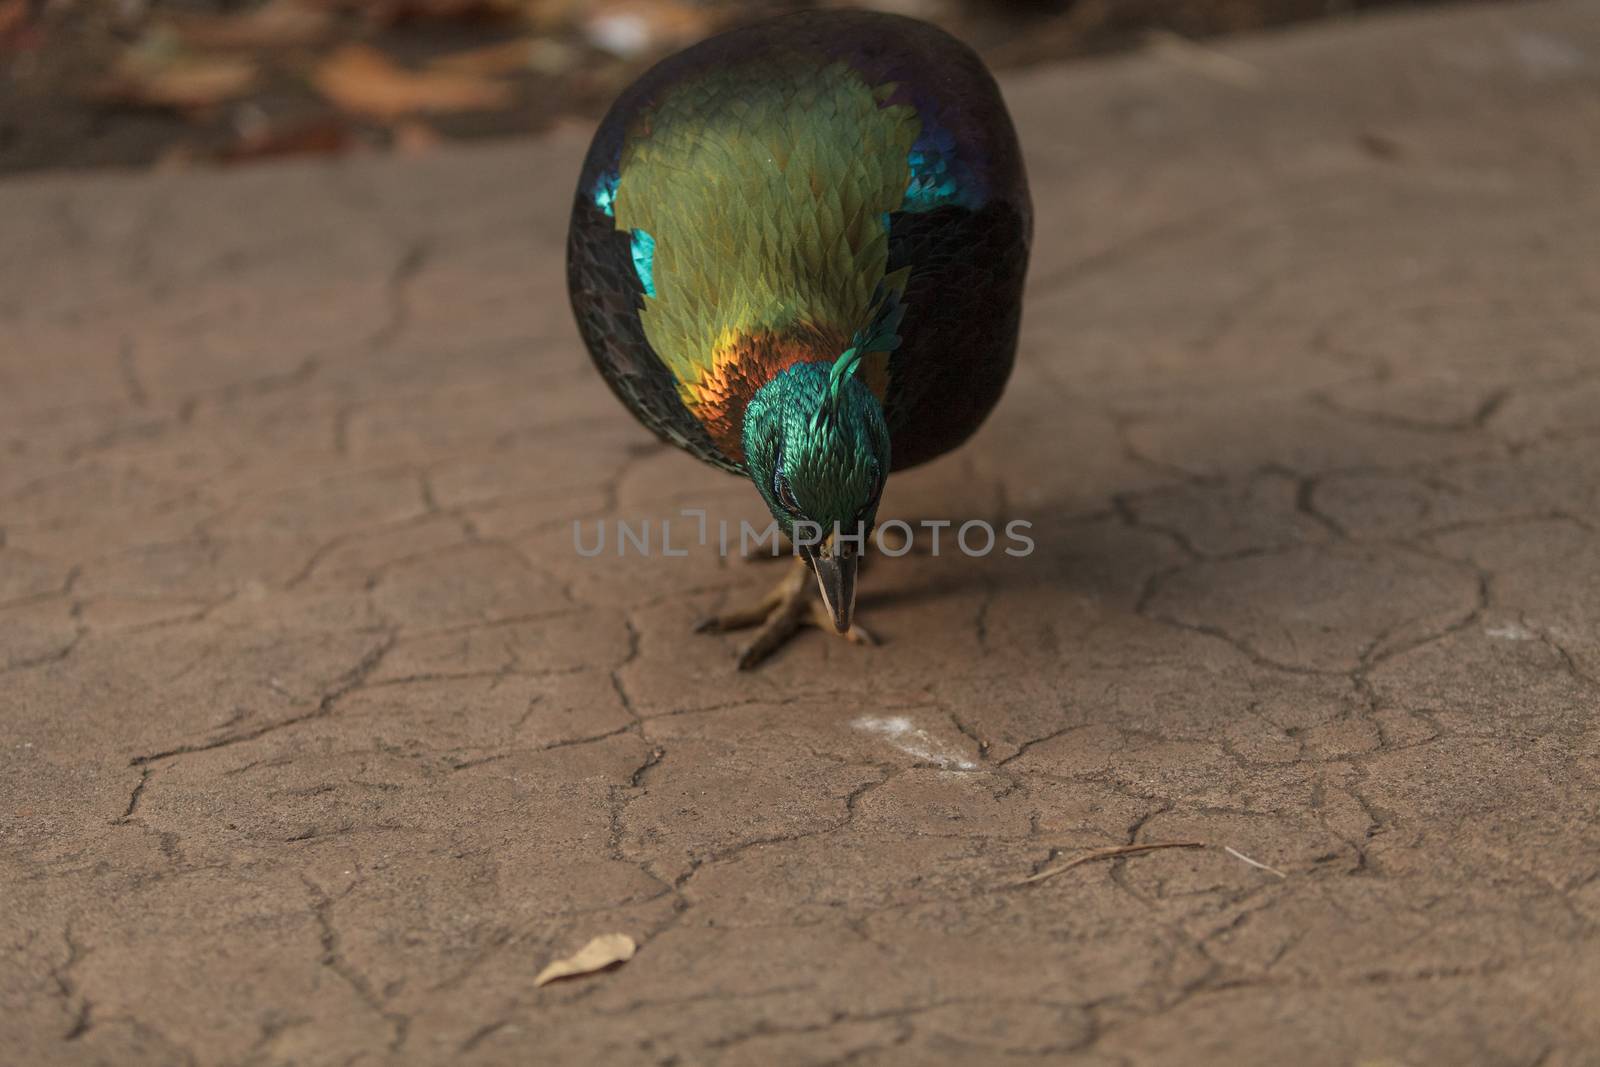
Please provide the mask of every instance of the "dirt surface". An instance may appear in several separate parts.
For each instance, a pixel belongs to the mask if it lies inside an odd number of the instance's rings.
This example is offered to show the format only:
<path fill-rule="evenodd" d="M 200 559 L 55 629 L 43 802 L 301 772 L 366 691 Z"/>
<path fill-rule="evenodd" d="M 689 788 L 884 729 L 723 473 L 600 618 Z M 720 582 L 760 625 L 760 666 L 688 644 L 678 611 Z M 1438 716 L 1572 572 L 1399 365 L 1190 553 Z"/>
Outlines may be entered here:
<path fill-rule="evenodd" d="M 450 141 L 542 132 L 566 121 L 593 121 L 625 85 L 663 55 L 722 29 L 788 10 L 829 6 L 832 0 L 119 0 L 0 0 L 0 173 L 64 167 L 236 165 L 273 157 L 392 151 L 414 155 Z M 873 6 L 935 21 L 971 43 L 1002 69 L 1138 47 L 1153 33 L 1205 37 L 1417 0 L 870 0 L 833 6 Z"/>
<path fill-rule="evenodd" d="M 226 174 L 31 179 L 0 185 L 0 522 L 0 816 L 0 1061 L 22 1064 L 1005 1064 L 1583 1065 L 1600 1049 L 1600 264 L 1593 252 L 1600 211 L 1600 8 L 1575 1 L 1391 18 L 1232 45 L 1030 72 L 1007 80 L 1039 202 L 1038 252 L 1016 381 L 988 427 L 963 452 L 891 484 L 885 515 L 1028 518 L 1039 546 L 1030 558 L 904 557 L 866 574 L 859 611 L 888 641 L 866 652 L 811 633 L 755 675 L 731 670 L 733 640 L 688 634 L 692 620 L 773 580 L 770 568 L 715 557 L 578 559 L 572 519 L 663 517 L 686 505 L 753 519 L 753 491 L 649 440 L 586 365 L 565 308 L 560 242 L 583 137 L 450 151 L 425 160 L 275 165 Z M 535 987 L 541 968 L 612 932 L 640 946 L 615 970 Z M 1206 845 L 1101 859 L 1018 885 L 1091 849 L 1195 841 Z"/>

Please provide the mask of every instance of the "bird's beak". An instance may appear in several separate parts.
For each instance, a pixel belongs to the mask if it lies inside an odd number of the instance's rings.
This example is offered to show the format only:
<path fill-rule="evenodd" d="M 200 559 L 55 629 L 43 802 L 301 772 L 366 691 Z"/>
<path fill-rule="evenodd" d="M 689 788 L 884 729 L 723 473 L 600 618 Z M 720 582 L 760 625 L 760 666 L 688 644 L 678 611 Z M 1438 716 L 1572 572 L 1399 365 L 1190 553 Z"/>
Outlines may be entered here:
<path fill-rule="evenodd" d="M 806 557 L 817 577 L 822 597 L 830 613 L 836 630 L 842 634 L 850 629 L 855 597 L 856 580 L 859 557 L 854 544 L 846 543 L 835 546 L 825 543 L 815 550 L 806 552 Z"/>

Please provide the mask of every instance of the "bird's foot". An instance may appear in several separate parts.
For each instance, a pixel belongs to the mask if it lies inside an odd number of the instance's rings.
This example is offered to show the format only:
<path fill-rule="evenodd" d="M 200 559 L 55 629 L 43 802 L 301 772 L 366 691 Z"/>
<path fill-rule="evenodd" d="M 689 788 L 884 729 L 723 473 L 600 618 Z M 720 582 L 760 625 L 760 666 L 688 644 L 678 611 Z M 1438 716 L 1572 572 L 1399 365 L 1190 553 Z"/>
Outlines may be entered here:
<path fill-rule="evenodd" d="M 784 644 L 803 627 L 812 626 L 830 633 L 837 633 L 831 615 L 821 600 L 812 571 L 804 562 L 797 560 L 791 570 L 777 586 L 757 603 L 747 608 L 732 610 L 703 620 L 695 628 L 697 632 L 719 633 L 756 627 L 755 635 L 741 650 L 737 661 L 739 669 L 746 670 L 756 666 Z M 878 641 L 860 624 L 853 624 L 840 637 L 857 645 L 875 645 Z"/>

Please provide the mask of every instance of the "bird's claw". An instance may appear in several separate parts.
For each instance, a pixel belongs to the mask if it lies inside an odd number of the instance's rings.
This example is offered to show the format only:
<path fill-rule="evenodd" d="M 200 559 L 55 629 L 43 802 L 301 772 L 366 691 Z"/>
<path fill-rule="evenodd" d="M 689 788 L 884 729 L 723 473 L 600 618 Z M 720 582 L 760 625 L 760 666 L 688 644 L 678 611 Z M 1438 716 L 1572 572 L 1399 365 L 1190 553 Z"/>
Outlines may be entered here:
<path fill-rule="evenodd" d="M 756 631 L 749 642 L 740 650 L 737 662 L 739 669 L 748 670 L 758 665 L 790 639 L 801 627 L 812 626 L 830 633 L 837 633 L 831 615 L 817 593 L 814 576 L 803 561 L 798 563 L 774 590 L 754 605 L 705 618 L 696 624 L 695 631 L 702 633 L 722 633 L 755 627 Z M 855 645 L 877 645 L 877 639 L 860 624 L 855 624 L 839 636 Z"/>

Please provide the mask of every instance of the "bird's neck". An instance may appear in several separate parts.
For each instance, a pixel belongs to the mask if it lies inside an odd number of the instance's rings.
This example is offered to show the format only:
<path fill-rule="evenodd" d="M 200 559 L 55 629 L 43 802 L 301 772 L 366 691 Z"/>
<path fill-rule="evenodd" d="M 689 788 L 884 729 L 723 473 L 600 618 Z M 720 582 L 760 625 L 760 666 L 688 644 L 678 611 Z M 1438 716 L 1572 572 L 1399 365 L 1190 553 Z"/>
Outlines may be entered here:
<path fill-rule="evenodd" d="M 759 391 L 792 366 L 801 363 L 820 362 L 831 363 L 849 345 L 850 331 L 807 323 L 730 335 L 716 347 L 709 372 L 687 389 L 683 399 L 725 455 L 744 463 L 743 431 L 746 409 Z"/>

